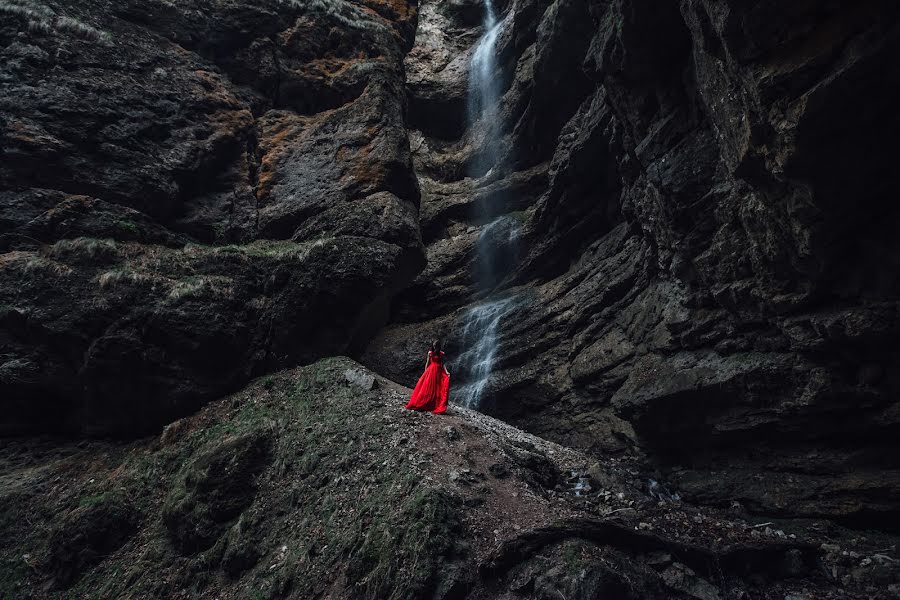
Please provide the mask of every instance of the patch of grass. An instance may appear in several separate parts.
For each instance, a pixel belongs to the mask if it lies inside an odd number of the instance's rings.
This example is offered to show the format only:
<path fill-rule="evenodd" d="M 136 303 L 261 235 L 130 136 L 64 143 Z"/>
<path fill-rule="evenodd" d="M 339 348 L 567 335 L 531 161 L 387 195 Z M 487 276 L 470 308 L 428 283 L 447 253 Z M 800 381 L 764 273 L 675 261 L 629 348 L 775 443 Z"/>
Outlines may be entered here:
<path fill-rule="evenodd" d="M 119 268 L 104 272 L 98 276 L 97 281 L 101 288 L 107 288 L 122 284 L 145 284 L 153 282 L 160 279 L 152 275 L 135 271 L 127 268 Z"/>
<path fill-rule="evenodd" d="M 432 489 L 415 490 L 410 498 L 397 502 L 386 503 L 378 499 L 359 509 L 372 520 L 369 526 L 344 540 L 349 543 L 347 562 L 349 579 L 354 582 L 358 595 L 365 598 L 389 598 L 393 600 L 423 596 L 436 573 L 438 558 L 453 551 L 454 537 L 459 527 L 458 516 L 450 499 L 444 494 Z M 403 507 L 399 515 L 392 514 L 396 509 L 384 510 L 387 505 Z"/>
<path fill-rule="evenodd" d="M 54 258 L 60 258 L 69 256 L 82 257 L 90 259 L 105 258 L 116 258 L 118 255 L 118 249 L 115 241 L 111 239 L 103 239 L 83 237 L 60 240 L 56 242 L 46 250 L 47 256 Z"/>
<path fill-rule="evenodd" d="M 341 359 L 330 359 L 294 370 L 260 377 L 240 392 L 202 410 L 180 435 L 128 449 L 110 479 L 112 492 L 83 494 L 83 486 L 65 505 L 95 507 L 110 493 L 120 494 L 143 518 L 141 529 L 129 546 L 89 569 L 70 591 L 68 597 L 130 598 L 219 595 L 238 598 L 320 597 L 339 588 L 341 597 L 396 600 L 428 596 L 440 578 L 442 561 L 457 559 L 461 529 L 457 501 L 422 482 L 414 464 L 403 451 L 386 442 L 387 429 L 378 399 L 360 403 L 360 390 L 347 385 L 343 375 L 347 363 Z M 174 547 L 162 515 L 164 506 L 183 497 L 181 471 L 223 440 L 263 429 L 271 444 L 269 463 L 255 477 L 252 501 L 207 551 L 186 554 Z M 221 578 L 230 557 L 252 557 L 240 574 Z M 244 552 L 252 542 L 253 552 Z"/>
<path fill-rule="evenodd" d="M 4 14 L 36 21 L 50 19 L 54 17 L 55 13 L 47 6 L 37 4 L 28 0 L 0 0 L 0 14 Z"/>
<path fill-rule="evenodd" d="M 79 498 L 78 505 L 80 507 L 92 507 L 100 505 L 110 501 L 113 499 L 111 492 L 104 492 L 99 494 L 93 495 L 83 496 Z"/>
<path fill-rule="evenodd" d="M 570 540 L 565 543 L 562 548 L 562 555 L 563 561 L 570 574 L 577 577 L 583 572 L 589 562 L 586 552 L 586 548 L 580 541 Z"/>
<path fill-rule="evenodd" d="M 30 20 L 27 24 L 27 31 L 30 33 L 42 36 L 50 36 L 53 32 L 53 28 L 49 20 Z"/>
<path fill-rule="evenodd" d="M 300 423 L 311 423 L 306 429 L 291 432 L 295 439 L 282 434 L 279 453 L 302 451 L 302 456 L 292 456 L 295 476 L 303 482 L 303 500 L 293 513 L 304 522 L 304 530 L 317 533 L 308 538 L 308 551 L 314 554 L 319 565 L 334 573 L 344 569 L 352 584 L 350 598 L 381 598 L 393 600 L 424 596 L 437 577 L 440 557 L 453 554 L 460 525 L 455 502 L 442 492 L 421 486 L 418 475 L 389 447 L 382 444 L 383 425 L 379 420 L 359 418 L 356 391 L 344 385 L 334 385 L 340 381 L 341 363 L 336 359 L 326 359 L 304 369 L 291 385 L 279 385 L 273 396 L 280 396 Z M 349 505 L 340 479 L 353 471 L 373 474 L 363 493 L 355 493 Z M 316 594 L 314 582 L 299 593 Z M 359 454 L 361 448 L 369 448 L 371 453 Z M 307 579 L 311 574 L 306 572 L 299 579 Z"/>
<path fill-rule="evenodd" d="M 136 223 L 130 220 L 118 220 L 115 225 L 120 229 L 133 235 L 138 236 L 140 231 Z"/>
<path fill-rule="evenodd" d="M 306 258 L 313 249 L 323 246 L 332 241 L 332 238 L 322 238 L 313 242 L 299 243 L 288 241 L 255 241 L 248 244 L 233 244 L 214 248 L 213 253 L 235 254 L 250 258 L 284 258 L 301 259 Z"/>
<path fill-rule="evenodd" d="M 35 275 L 39 275 L 50 274 L 59 277 L 68 277 L 75 271 L 66 265 L 56 261 L 34 254 L 19 261 L 15 264 L 25 273 Z"/>
<path fill-rule="evenodd" d="M 194 276 L 176 282 L 170 290 L 168 296 L 170 300 L 176 301 L 184 299 L 199 298 L 233 297 L 233 279 L 223 276 Z"/>
<path fill-rule="evenodd" d="M 26 21 L 26 31 L 40 35 L 67 34 L 80 39 L 106 45 L 112 43 L 109 34 L 71 17 L 59 15 L 48 6 L 29 0 L 0 0 L 0 15 L 9 15 Z"/>
<path fill-rule="evenodd" d="M 109 43 L 109 36 L 106 32 L 102 32 L 89 25 L 72 18 L 63 16 L 57 18 L 53 24 L 57 31 L 69 33 L 78 38 L 90 41 Z"/>

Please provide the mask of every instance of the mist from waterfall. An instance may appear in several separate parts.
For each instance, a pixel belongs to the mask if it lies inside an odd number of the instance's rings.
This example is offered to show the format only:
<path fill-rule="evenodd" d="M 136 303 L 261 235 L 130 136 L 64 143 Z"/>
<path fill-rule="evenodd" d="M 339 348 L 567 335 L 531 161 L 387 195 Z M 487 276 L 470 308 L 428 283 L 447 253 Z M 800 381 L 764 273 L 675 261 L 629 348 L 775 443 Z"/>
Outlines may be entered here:
<path fill-rule="evenodd" d="M 490 299 L 490 292 L 512 269 L 518 254 L 519 222 L 511 217 L 500 217 L 489 221 L 491 214 L 496 214 L 484 203 L 473 202 L 473 206 L 481 206 L 480 213 L 472 215 L 475 221 L 483 224 L 475 246 L 474 268 L 473 277 L 479 289 L 488 299 L 467 310 L 462 317 L 460 342 L 462 350 L 457 363 L 459 376 L 463 383 L 454 390 L 454 398 L 458 403 L 470 408 L 479 408 L 496 362 L 502 321 L 516 308 L 517 300 L 513 297 Z M 497 41 L 501 25 L 497 18 L 492 0 L 484 0 L 483 32 L 474 49 L 470 64 L 468 110 L 468 121 L 472 144 L 478 149 L 470 164 L 470 174 L 474 180 L 496 171 L 500 161 L 499 114 L 498 110 L 501 94 L 501 80 L 497 62 Z"/>

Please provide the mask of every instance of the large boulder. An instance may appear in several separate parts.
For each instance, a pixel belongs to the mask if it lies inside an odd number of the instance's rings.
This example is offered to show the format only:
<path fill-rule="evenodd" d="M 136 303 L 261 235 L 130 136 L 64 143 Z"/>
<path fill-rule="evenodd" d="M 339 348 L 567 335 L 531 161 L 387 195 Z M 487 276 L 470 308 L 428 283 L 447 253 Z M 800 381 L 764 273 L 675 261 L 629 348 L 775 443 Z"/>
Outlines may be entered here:
<path fill-rule="evenodd" d="M 85 238 L 62 240 L 39 251 L 15 251 L 5 254 L 0 279 L 2 342 L 7 357 L 0 369 L 0 384 L 4 392 L 3 431 L 78 429 L 93 433 L 141 433 L 157 428 L 256 375 L 281 365 L 314 360 L 320 354 L 342 354 L 361 347 L 385 319 L 387 302 L 398 281 L 409 277 L 400 247 L 369 238 L 341 236 L 300 243 L 267 240 L 236 246 L 172 248 Z"/>

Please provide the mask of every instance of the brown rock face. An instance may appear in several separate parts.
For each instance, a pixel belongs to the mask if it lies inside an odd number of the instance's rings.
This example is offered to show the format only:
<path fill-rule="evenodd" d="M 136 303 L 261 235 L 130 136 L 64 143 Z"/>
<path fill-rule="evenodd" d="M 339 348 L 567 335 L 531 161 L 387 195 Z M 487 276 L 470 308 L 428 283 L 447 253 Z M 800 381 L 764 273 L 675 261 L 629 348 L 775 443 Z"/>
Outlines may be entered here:
<path fill-rule="evenodd" d="M 357 352 L 386 320 L 388 298 L 411 280 L 424 261 L 416 217 L 419 194 L 412 168 L 405 123 L 403 56 L 412 43 L 417 14 L 414 2 L 363 1 L 163 2 L 40 2 L 0 3 L 0 280 L 0 433 L 55 429 L 121 434 L 153 429 L 242 384 L 254 374 L 332 354 Z"/>
<path fill-rule="evenodd" d="M 421 223 L 429 266 L 393 304 L 392 321 L 363 354 L 365 363 L 409 385 L 422 361 L 407 349 L 443 332 L 450 355 L 466 351 L 465 312 L 484 297 L 514 296 L 518 300 L 500 325 L 497 360 L 483 408 L 556 441 L 603 451 L 638 450 L 664 471 L 671 484 L 696 500 L 725 504 L 735 499 L 754 511 L 837 517 L 858 524 L 885 526 L 900 508 L 900 465 L 897 460 L 900 289 L 893 143 L 900 131 L 900 80 L 893 66 L 900 58 L 900 9 L 892 2 L 789 3 L 686 0 L 679 4 L 634 0 L 603 2 L 514 0 L 504 5 L 498 47 L 500 161 L 488 174 L 471 169 L 484 151 L 484 122 L 466 127 L 467 63 L 480 31 L 464 2 L 423 1 L 416 44 L 408 57 L 412 146 L 422 192 Z M 498 216 L 523 223 L 517 253 L 487 294 L 477 286 L 477 241 Z"/>

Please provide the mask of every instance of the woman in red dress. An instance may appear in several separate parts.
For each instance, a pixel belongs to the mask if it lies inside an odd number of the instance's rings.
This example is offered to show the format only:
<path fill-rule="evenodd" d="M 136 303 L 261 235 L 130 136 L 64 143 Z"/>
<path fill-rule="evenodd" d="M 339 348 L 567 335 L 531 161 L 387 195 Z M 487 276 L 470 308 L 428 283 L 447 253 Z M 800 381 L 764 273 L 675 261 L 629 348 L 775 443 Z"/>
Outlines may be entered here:
<path fill-rule="evenodd" d="M 414 410 L 431 411 L 437 414 L 443 414 L 447 408 L 450 375 L 444 364 L 444 354 L 441 350 L 441 342 L 439 339 L 434 341 L 426 359 L 425 371 L 419 379 L 405 408 Z"/>

